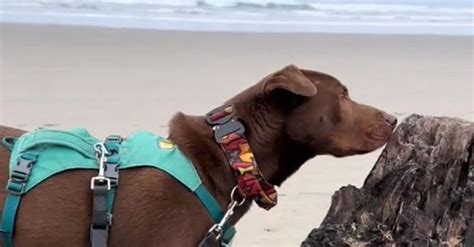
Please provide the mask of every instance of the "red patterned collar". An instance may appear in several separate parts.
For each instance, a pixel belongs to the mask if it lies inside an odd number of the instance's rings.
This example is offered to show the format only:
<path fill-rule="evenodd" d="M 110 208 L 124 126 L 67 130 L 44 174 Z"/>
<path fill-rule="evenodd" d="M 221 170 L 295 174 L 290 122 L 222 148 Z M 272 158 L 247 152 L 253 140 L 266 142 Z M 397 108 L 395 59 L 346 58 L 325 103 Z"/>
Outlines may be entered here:
<path fill-rule="evenodd" d="M 234 117 L 236 108 L 232 105 L 224 105 L 213 110 L 206 115 L 206 120 L 209 125 L 213 126 L 215 141 L 219 144 L 226 155 L 229 164 L 237 177 L 239 193 L 246 198 L 252 199 L 261 207 L 267 210 L 271 208 L 277 204 L 277 193 L 273 185 L 267 182 L 263 176 L 256 162 L 248 141 L 245 135 L 245 129 L 242 123 Z"/>

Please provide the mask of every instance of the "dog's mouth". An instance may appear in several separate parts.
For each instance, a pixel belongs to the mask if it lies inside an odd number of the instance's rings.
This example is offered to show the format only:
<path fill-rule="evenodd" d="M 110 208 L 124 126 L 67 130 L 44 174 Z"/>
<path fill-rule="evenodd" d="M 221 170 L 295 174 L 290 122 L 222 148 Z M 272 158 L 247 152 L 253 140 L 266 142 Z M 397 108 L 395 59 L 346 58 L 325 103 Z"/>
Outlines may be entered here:
<path fill-rule="evenodd" d="M 335 157 L 343 157 L 351 155 L 358 155 L 365 154 L 374 150 L 361 148 L 353 147 L 349 147 L 342 150 L 336 151 L 330 153 Z"/>
<path fill-rule="evenodd" d="M 378 123 L 369 127 L 365 133 L 365 140 L 363 144 L 359 146 L 353 147 L 352 146 L 351 151 L 355 154 L 364 154 L 375 150 L 383 146 L 389 141 L 392 134 L 394 130 L 394 126 L 391 126 L 384 123 Z"/>
<path fill-rule="evenodd" d="M 365 133 L 368 140 L 373 142 L 382 143 L 382 145 L 388 142 L 393 131 L 394 131 L 394 127 L 384 123 L 379 123 L 371 126 L 367 129 L 366 133 Z"/>
<path fill-rule="evenodd" d="M 376 123 L 366 128 L 365 132 L 362 130 L 358 132 L 356 131 L 352 137 L 347 139 L 339 138 L 334 138 L 327 150 L 324 154 L 328 154 L 332 155 L 336 157 L 343 157 L 353 155 L 359 155 L 368 153 L 380 148 L 386 144 L 390 139 L 394 130 L 394 126 L 383 123 Z"/>

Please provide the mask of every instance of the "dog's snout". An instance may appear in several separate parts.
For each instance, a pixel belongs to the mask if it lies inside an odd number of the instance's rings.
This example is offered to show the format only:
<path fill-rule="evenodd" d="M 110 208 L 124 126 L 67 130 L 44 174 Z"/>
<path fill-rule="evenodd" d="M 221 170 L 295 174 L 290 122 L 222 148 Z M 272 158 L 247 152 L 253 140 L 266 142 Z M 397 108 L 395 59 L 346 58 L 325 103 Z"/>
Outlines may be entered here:
<path fill-rule="evenodd" d="M 387 123 L 391 126 L 396 126 L 397 122 L 397 118 L 394 116 L 390 114 L 385 114 L 385 119 Z"/>

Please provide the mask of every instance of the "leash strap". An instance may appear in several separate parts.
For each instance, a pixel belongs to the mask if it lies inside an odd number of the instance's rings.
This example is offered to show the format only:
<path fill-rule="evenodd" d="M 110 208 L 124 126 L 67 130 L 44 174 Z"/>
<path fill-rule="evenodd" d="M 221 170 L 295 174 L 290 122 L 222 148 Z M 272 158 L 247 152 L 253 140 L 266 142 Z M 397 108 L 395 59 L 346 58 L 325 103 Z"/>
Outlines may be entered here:
<path fill-rule="evenodd" d="M 0 239 L 5 247 L 13 247 L 13 235 L 15 224 L 15 220 L 17 213 L 26 184 L 37 157 L 38 154 L 30 151 L 31 152 L 26 152 L 21 155 L 17 164 L 12 171 L 6 188 L 8 192 L 4 206 L 1 223 L 0 230 Z"/>
<path fill-rule="evenodd" d="M 242 123 L 234 117 L 236 108 L 232 105 L 224 105 L 213 110 L 206 115 L 206 119 L 207 123 L 213 126 L 215 140 L 221 147 L 224 152 L 229 163 L 237 176 L 239 190 L 242 196 L 253 199 L 260 207 L 268 210 L 277 204 L 277 193 L 273 185 L 267 182 L 263 176 L 256 162 L 248 141 L 245 135 L 245 129 Z"/>
<path fill-rule="evenodd" d="M 93 193 L 93 201 L 92 220 L 90 236 L 91 243 L 92 247 L 107 247 L 108 232 L 110 223 L 110 218 L 107 213 L 107 205 L 108 193 L 110 189 L 106 180 L 100 180 L 98 179 L 94 181 L 94 186 L 92 187 Z"/>
<path fill-rule="evenodd" d="M 91 179 L 91 188 L 93 192 L 92 222 L 90 229 L 90 239 L 92 247 L 106 247 L 109 233 L 109 229 L 112 224 L 112 212 L 116 189 L 119 181 L 119 166 L 120 162 L 119 149 L 121 143 L 123 139 L 119 136 L 113 135 L 114 136 L 109 136 L 103 144 L 96 144 L 96 148 L 99 161 L 99 175 Z"/>

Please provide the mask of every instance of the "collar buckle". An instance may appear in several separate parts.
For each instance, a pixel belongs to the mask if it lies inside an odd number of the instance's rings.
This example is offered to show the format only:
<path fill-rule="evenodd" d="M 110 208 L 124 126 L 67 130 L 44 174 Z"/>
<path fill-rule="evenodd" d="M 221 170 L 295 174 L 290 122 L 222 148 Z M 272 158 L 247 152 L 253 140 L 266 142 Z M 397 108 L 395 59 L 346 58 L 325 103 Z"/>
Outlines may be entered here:
<path fill-rule="evenodd" d="M 245 132 L 245 128 L 242 123 L 234 118 L 235 113 L 235 109 L 234 105 L 224 105 L 214 109 L 206 114 L 205 118 L 207 123 L 213 126 L 214 133 L 214 137 L 216 142 L 221 143 L 229 136 L 234 133 L 239 136 L 243 136 Z"/>
<path fill-rule="evenodd" d="M 234 105 L 224 105 L 214 109 L 208 113 L 206 114 L 205 118 L 207 123 L 211 125 L 219 125 L 224 124 L 232 119 L 235 114 L 235 109 Z"/>
<path fill-rule="evenodd" d="M 245 128 L 241 122 L 237 120 L 233 119 L 231 119 L 231 120 L 223 124 L 213 126 L 214 133 L 214 137 L 216 142 L 221 143 L 226 139 L 232 134 L 235 134 L 239 136 L 243 136 L 245 132 Z"/>

